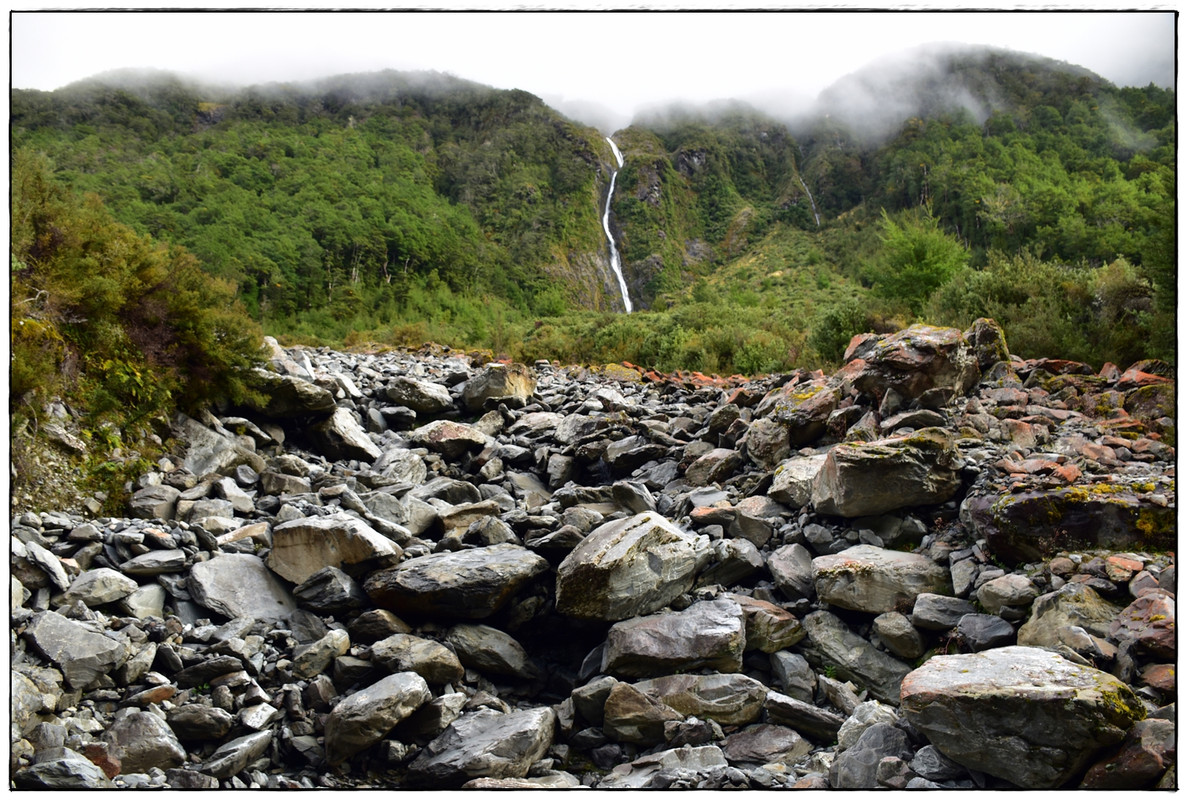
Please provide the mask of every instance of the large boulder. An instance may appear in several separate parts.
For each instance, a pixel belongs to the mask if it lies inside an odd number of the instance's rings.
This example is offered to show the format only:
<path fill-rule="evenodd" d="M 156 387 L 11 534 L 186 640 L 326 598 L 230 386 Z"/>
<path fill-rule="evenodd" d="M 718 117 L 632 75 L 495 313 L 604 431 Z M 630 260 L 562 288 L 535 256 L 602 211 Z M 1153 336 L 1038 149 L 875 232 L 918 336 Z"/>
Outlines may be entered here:
<path fill-rule="evenodd" d="M 53 611 L 45 611 L 34 615 L 24 633 L 25 638 L 44 656 L 55 664 L 72 687 L 82 689 L 124 663 L 130 655 L 129 642 L 121 636 L 107 636 L 93 630 L 83 623 L 69 619 Z"/>
<path fill-rule="evenodd" d="M 721 672 L 740 672 L 746 643 L 744 618 L 741 606 L 732 600 L 720 599 L 695 603 L 684 611 L 631 618 L 614 624 L 607 633 L 607 643 L 602 670 L 611 674 L 633 677 L 659 676 L 679 671 L 693 671 L 706 668 Z"/>
<path fill-rule="evenodd" d="M 1082 774 L 1101 752 L 1120 743 L 1133 724 L 1145 716 L 1145 707 L 1128 686 L 1107 673 L 1074 663 L 1046 649 L 1012 646 L 966 655 L 935 656 L 905 678 L 902 684 L 901 707 L 907 720 L 945 755 L 968 768 L 982 771 L 1027 789 L 1056 789 Z"/>
<path fill-rule="evenodd" d="M 820 556 L 812 560 L 812 572 L 817 596 L 821 601 L 846 609 L 877 614 L 898 610 L 903 606 L 909 607 L 918 595 L 928 593 L 950 595 L 952 591 L 949 571 L 924 555 L 888 550 L 872 545 L 857 545 L 839 553 Z"/>
<path fill-rule="evenodd" d="M 896 333 L 884 335 L 864 334 L 853 338 L 845 354 L 846 367 L 839 374 L 862 394 L 880 401 L 885 393 L 892 389 L 905 399 L 913 399 L 932 389 L 947 389 L 958 395 L 965 394 L 979 379 L 978 353 L 960 330 L 917 324 Z"/>
<path fill-rule="evenodd" d="M 1009 491 L 969 496 L 961 506 L 961 519 L 979 537 L 985 538 L 994 554 L 1011 563 L 1040 561 L 1064 550 L 1174 550 L 1177 533 L 1176 507 L 1173 502 L 1164 505 L 1151 499 L 1157 484 L 1149 481 L 1131 482 L 1117 479 L 1085 483 L 1052 489 L 1042 488 L 1019 492 Z M 1173 483 L 1158 491 L 1173 497 Z"/>
<path fill-rule="evenodd" d="M 479 412 L 491 404 L 505 403 L 511 407 L 522 407 L 532 395 L 536 387 L 536 379 L 531 369 L 522 364 L 514 363 L 508 364 L 492 363 L 467 381 L 462 392 L 462 401 L 470 412 Z"/>
<path fill-rule="evenodd" d="M 263 403 L 253 403 L 256 410 L 270 418 L 283 419 L 326 414 L 335 410 L 335 399 L 329 391 L 306 380 L 292 375 L 283 375 L 261 368 L 255 368 L 252 373 L 255 387 L 263 395 Z"/>
<path fill-rule="evenodd" d="M 955 435 L 943 428 L 925 428 L 910 434 L 866 443 L 840 444 L 830 449 L 818 473 L 812 492 L 812 502 L 817 512 L 845 517 L 872 516 L 907 507 L 942 503 L 954 496 L 960 486 L 960 458 L 955 446 Z"/>
<path fill-rule="evenodd" d="M 825 453 L 806 456 L 799 455 L 786 459 L 775 468 L 768 494 L 773 499 L 793 508 L 800 508 L 809 504 L 817 477 L 827 457 Z"/>
<path fill-rule="evenodd" d="M 447 388 L 439 384 L 399 375 L 383 390 L 388 400 L 422 414 L 430 415 L 440 414 L 453 410 L 454 406 L 453 399 Z"/>
<path fill-rule="evenodd" d="M 364 582 L 364 589 L 375 603 L 398 614 L 447 619 L 483 619 L 497 612 L 532 579 L 549 568 L 549 564 L 544 558 L 523 547 L 511 544 L 498 544 L 492 546 L 449 552 L 435 553 L 407 560 L 396 566 L 373 574 Z"/>
<path fill-rule="evenodd" d="M 842 396 L 839 388 L 819 373 L 815 373 L 806 380 L 792 382 L 769 393 L 757 407 L 756 413 L 759 417 L 769 419 L 785 429 L 787 440 L 791 447 L 800 447 L 811 443 L 824 434 L 829 416 L 836 408 Z"/>
<path fill-rule="evenodd" d="M 296 603 L 288 589 L 255 554 L 219 554 L 207 561 L 194 563 L 187 580 L 187 587 L 195 602 L 228 618 L 246 617 L 267 620 L 278 620 L 286 617 L 296 610 Z"/>
<path fill-rule="evenodd" d="M 597 619 L 613 622 L 653 612 L 665 606 L 693 586 L 696 575 L 708 561 L 711 551 L 708 537 L 686 533 L 656 513 L 646 512 L 626 519 L 611 521 L 595 529 L 566 557 L 557 569 L 556 606 L 560 613 L 580 618 Z"/>
<path fill-rule="evenodd" d="M 137 773 L 148 772 L 151 768 L 167 769 L 182 765 L 186 758 L 186 752 L 171 728 L 163 719 L 154 714 L 146 712 L 135 712 L 117 718 L 103 734 L 102 740 L 109 745 L 108 753 L 119 761 L 123 773 Z"/>
<path fill-rule="evenodd" d="M 338 408 L 326 419 L 318 422 L 308 429 L 308 434 L 315 448 L 330 460 L 356 460 L 369 463 L 377 460 L 381 455 L 381 449 L 372 442 L 360 423 L 358 416 L 348 408 Z"/>
<path fill-rule="evenodd" d="M 713 720 L 722 725 L 746 725 L 758 720 L 769 690 L 760 682 L 745 674 L 676 674 L 635 682 L 634 687 L 639 691 L 684 715 Z"/>
<path fill-rule="evenodd" d="M 375 683 L 347 697 L 334 706 L 325 723 L 325 743 L 326 759 L 329 764 L 336 765 L 380 740 L 398 723 L 433 698 L 424 678 L 412 672 L 401 672 L 386 676 Z"/>
<path fill-rule="evenodd" d="M 521 778 L 526 776 L 533 763 L 539 760 L 553 743 L 557 715 L 551 707 L 543 706 L 504 714 L 487 709 L 464 715 L 455 721 L 439 736 L 427 745 L 408 767 L 407 779 L 410 785 L 437 788 L 455 788 L 474 778 Z"/>
<path fill-rule="evenodd" d="M 873 697 L 885 703 L 897 704 L 902 680 L 911 671 L 908 665 L 877 649 L 866 639 L 850 631 L 843 620 L 826 611 L 815 611 L 802 620 L 808 637 L 798 645 L 805 657 L 819 669 L 834 668 L 839 679 L 851 681 L 857 685 L 866 688 Z"/>
<path fill-rule="evenodd" d="M 263 458 L 237 441 L 228 431 L 219 432 L 183 414 L 178 414 L 173 424 L 177 440 L 187 443 L 183 466 L 194 475 L 201 476 L 213 473 L 231 475 L 237 466 L 246 465 L 259 473 L 267 469 Z"/>
<path fill-rule="evenodd" d="M 364 571 L 390 565 L 397 562 L 403 550 L 396 543 L 374 530 L 365 521 L 344 512 L 340 512 L 326 516 L 305 517 L 278 524 L 272 529 L 272 547 L 267 560 L 268 567 L 282 577 L 296 584 L 301 584 L 324 567 L 331 566 L 349 570 L 353 565 Z"/>
<path fill-rule="evenodd" d="M 422 447 L 441 454 L 450 459 L 459 459 L 468 452 L 481 450 L 491 442 L 490 437 L 472 425 L 448 420 L 437 420 L 415 429 L 407 435 L 407 439 L 413 446 Z"/>

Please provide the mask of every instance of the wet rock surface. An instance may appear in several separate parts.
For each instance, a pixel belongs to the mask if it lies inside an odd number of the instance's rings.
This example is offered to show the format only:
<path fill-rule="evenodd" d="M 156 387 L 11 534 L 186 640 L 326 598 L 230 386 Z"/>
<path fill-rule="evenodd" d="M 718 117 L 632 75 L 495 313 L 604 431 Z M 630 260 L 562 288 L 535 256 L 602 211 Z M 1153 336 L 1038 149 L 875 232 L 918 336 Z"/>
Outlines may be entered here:
<path fill-rule="evenodd" d="M 494 362 L 447 348 L 367 354 L 273 347 L 265 403 L 175 419 L 179 449 L 130 486 L 127 518 L 93 518 L 15 509 L 11 523 L 11 786 L 18 788 L 789 788 L 1167 788 L 1175 786 L 1175 467 L 1172 370 L 1149 362 L 1124 370 L 1010 357 L 999 328 L 983 319 L 967 331 L 917 326 L 894 336 L 856 336 L 838 373 L 803 372 L 752 379 Z"/>

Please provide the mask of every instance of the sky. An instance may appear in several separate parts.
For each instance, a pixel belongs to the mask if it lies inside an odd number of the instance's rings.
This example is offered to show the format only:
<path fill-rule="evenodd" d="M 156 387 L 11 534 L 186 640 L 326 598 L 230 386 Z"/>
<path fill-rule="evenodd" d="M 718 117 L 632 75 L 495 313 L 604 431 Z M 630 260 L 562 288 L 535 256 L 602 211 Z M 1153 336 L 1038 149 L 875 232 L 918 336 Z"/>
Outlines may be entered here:
<path fill-rule="evenodd" d="M 1118 85 L 1175 85 L 1175 21 L 1172 4 L 1130 5 L 1139 12 L 936 12 L 886 6 L 884 11 L 805 11 L 802 6 L 752 0 L 744 5 L 763 11 L 730 9 L 728 2 L 711 4 L 714 11 L 669 11 L 656 4 L 584 4 L 549 4 L 553 11 L 481 5 L 482 11 L 316 12 L 288 4 L 287 11 L 243 12 L 207 4 L 201 13 L 122 10 L 46 12 L 29 3 L 11 3 L 11 87 L 50 90 L 116 68 L 157 68 L 203 79 L 240 84 L 303 80 L 339 74 L 387 69 L 437 71 L 496 87 L 525 89 L 569 116 L 612 130 L 629 123 L 635 112 L 675 102 L 698 103 L 737 98 L 764 107 L 804 107 L 832 82 L 878 58 L 930 43 L 949 42 L 994 46 L 1042 55 L 1086 67 Z"/>

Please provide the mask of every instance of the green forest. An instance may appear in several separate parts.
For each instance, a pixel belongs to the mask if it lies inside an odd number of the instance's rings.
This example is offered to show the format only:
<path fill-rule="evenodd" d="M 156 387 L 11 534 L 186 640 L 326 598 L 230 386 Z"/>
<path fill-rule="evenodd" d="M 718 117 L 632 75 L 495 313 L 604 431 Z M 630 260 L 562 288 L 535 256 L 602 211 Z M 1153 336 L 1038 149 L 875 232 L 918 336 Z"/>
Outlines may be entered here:
<path fill-rule="evenodd" d="M 783 121 L 741 104 L 712 109 L 674 109 L 612 133 L 625 158 L 613 198 L 612 225 L 637 313 L 620 314 L 616 287 L 606 280 L 607 247 L 600 218 L 615 161 L 603 132 L 564 117 L 527 92 L 498 90 L 440 74 L 384 72 L 236 89 L 203 86 L 171 74 L 107 74 L 51 92 L 12 91 L 14 403 L 30 405 L 48 378 L 79 358 L 151 368 L 164 363 L 170 377 L 147 391 L 182 393 L 201 355 L 217 375 L 248 356 L 200 332 L 216 313 L 290 343 L 412 347 L 430 341 L 531 361 L 538 358 L 746 374 L 836 366 L 854 333 L 891 331 L 920 320 L 964 328 L 983 315 L 1002 323 L 1013 353 L 1127 365 L 1141 358 L 1175 359 L 1174 183 L 1175 93 L 1156 87 L 1120 87 L 1057 62 L 984 49 L 947 55 L 943 80 L 979 101 L 978 110 L 924 102 L 888 136 L 872 137 L 838 114 Z M 193 340 L 156 354 L 138 348 L 136 333 L 155 325 L 194 331 Z M 96 254 L 108 246 L 146 252 L 137 266 Z M 77 225 L 96 235 L 82 254 L 53 242 L 85 239 Z M 103 387 L 116 404 L 133 388 Z M 95 319 L 125 316 L 93 333 Z"/>

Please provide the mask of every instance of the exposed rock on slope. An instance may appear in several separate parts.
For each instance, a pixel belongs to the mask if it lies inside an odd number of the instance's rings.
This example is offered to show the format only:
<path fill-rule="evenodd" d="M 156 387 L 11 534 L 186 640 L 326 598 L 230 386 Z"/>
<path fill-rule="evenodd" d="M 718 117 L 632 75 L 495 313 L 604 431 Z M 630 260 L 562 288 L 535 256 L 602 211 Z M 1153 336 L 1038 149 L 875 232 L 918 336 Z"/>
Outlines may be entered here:
<path fill-rule="evenodd" d="M 1156 363 L 1129 370 L 1008 358 L 998 328 L 984 319 L 967 332 L 930 328 L 853 341 L 848 364 L 835 375 L 803 372 L 746 381 L 616 370 L 490 365 L 448 350 L 366 355 L 277 348 L 272 364 L 284 403 L 176 422 L 188 449 L 139 479 L 126 520 L 18 511 L 12 524 L 12 783 L 19 787 L 293 788 L 367 786 L 524 788 L 536 786 L 675 788 L 957 788 L 1174 786 L 1174 418 L 1139 395 L 1151 387 L 1174 394 Z M 360 438 L 352 451 L 313 431 L 333 416 Z"/>

